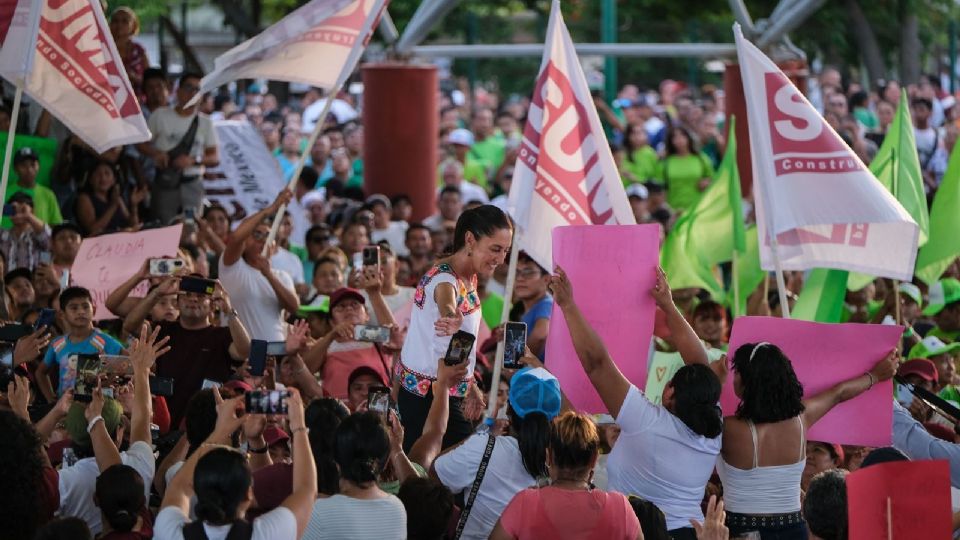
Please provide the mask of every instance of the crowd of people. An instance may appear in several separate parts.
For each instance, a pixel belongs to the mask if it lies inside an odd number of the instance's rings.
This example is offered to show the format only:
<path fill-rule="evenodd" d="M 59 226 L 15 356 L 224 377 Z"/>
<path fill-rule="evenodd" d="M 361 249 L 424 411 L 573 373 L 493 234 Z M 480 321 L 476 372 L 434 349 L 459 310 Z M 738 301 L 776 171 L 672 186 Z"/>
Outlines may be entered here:
<path fill-rule="evenodd" d="M 440 99 L 438 145 L 436 213 L 414 208 L 410 197 L 364 190 L 364 145 L 356 95 L 325 96 L 314 88 L 283 104 L 256 82 L 236 96 L 218 92 L 189 107 L 202 75 L 185 72 L 174 79 L 152 64 L 135 37 L 140 26 L 135 11 L 121 6 L 110 15 L 110 28 L 154 139 L 98 154 L 37 105 L 24 106 L 19 132 L 56 141 L 55 163 L 42 163 L 39 150 L 23 145 L 12 158 L 16 178 L 7 189 L 0 240 L 0 438 L 0 536 L 13 539 L 434 539 L 451 538 L 844 539 L 848 537 L 845 474 L 880 462 L 947 458 L 955 494 L 960 487 L 958 419 L 900 391 L 893 406 L 893 447 L 865 448 L 809 439 L 809 429 L 832 408 L 895 376 L 960 406 L 960 265 L 954 263 L 935 286 L 877 280 L 847 295 L 844 321 L 884 324 L 898 314 L 907 330 L 900 348 L 879 359 L 871 370 L 814 395 L 805 392 L 788 357 L 774 343 L 750 343 L 728 351 L 731 311 L 701 290 L 672 290 L 662 270 L 650 292 L 670 332 L 653 349 L 679 353 L 684 363 L 657 397 L 625 378 L 576 303 L 568 275 L 519 252 L 508 319 L 502 319 L 513 239 L 507 199 L 530 99 L 445 86 Z M 726 145 L 723 91 L 669 80 L 650 90 L 627 84 L 616 97 L 594 97 L 637 222 L 659 224 L 665 233 L 711 183 Z M 309 156 L 296 182 L 262 209 L 244 212 L 209 202 L 204 191 L 204 172 L 220 162 L 214 120 L 249 121 L 274 157 L 283 182 L 291 181 L 302 152 Z M 149 258 L 100 305 L 70 278 L 83 238 L 183 223 L 175 272 L 157 272 Z M 864 89 L 829 66 L 809 82 L 809 98 L 854 151 L 869 164 L 893 118 L 902 91 L 895 80 Z M 907 89 L 927 195 L 936 194 L 960 126 L 955 100 L 927 76 Z M 584 372 L 609 413 L 592 417 L 573 410 L 554 374 L 547 344 L 553 312 L 561 314 Z M 492 377 L 505 322 L 525 322 L 527 333 L 520 368 Z M 779 296 L 772 282 L 751 293 L 750 315 L 779 315 Z M 463 363 L 445 362 L 450 342 L 465 332 L 473 336 Z M 727 378 L 732 378 L 739 406 L 726 418 L 717 405 Z M 304 147 L 328 98 L 332 111 L 313 147 Z M 785 280 L 791 302 L 803 289 L 804 273 L 791 271 Z M 271 223 L 284 206 L 276 241 L 269 242 Z M 9 128 L 10 110 L 0 108 L 0 131 Z M 41 165 L 50 170 L 48 185 L 38 181 Z M 748 221 L 753 220 L 749 196 L 743 202 Z"/>

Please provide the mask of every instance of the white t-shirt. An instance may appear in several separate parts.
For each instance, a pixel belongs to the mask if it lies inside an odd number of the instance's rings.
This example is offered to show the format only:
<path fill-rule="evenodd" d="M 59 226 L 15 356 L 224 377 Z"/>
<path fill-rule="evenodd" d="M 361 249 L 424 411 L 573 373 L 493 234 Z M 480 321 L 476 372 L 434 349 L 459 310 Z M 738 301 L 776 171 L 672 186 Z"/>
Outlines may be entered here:
<path fill-rule="evenodd" d="M 314 102 L 304 109 L 302 116 L 301 133 L 307 133 L 312 132 L 326 103 L 326 98 L 321 98 Z M 346 123 L 359 117 L 357 111 L 348 103 L 341 99 L 335 98 L 330 108 L 330 112 L 336 119 L 338 124 Z"/>
<path fill-rule="evenodd" d="M 711 439 L 696 434 L 679 419 L 663 407 L 652 404 L 636 386 L 631 385 L 616 420 L 622 431 L 607 460 L 608 488 L 626 495 L 637 495 L 656 504 L 665 515 L 668 530 L 690 526 L 690 519 L 704 520 L 700 507 L 706 485 L 712 473 L 721 448 L 721 436 Z"/>
<path fill-rule="evenodd" d="M 522 490 L 536 485 L 536 481 L 524 468 L 517 440 L 510 436 L 498 436 L 483 481 L 475 499 L 473 507 L 463 531 L 462 538 L 483 539 L 488 538 L 501 514 L 513 497 Z M 487 434 L 474 434 L 456 449 L 437 458 L 434 465 L 439 480 L 455 494 L 462 492 L 467 497 L 474 481 L 488 441 Z"/>
<path fill-rule="evenodd" d="M 276 294 L 269 282 L 258 270 L 247 264 L 242 257 L 235 264 L 226 266 L 221 255 L 219 263 L 219 278 L 252 339 L 259 339 L 269 341 L 285 341 L 285 326 L 281 317 L 282 307 Z M 272 271 L 279 281 L 295 295 L 293 280 L 287 272 L 273 267 Z"/>
<path fill-rule="evenodd" d="M 475 291 L 470 295 L 464 296 L 471 284 L 467 284 L 456 278 L 448 264 L 433 265 L 426 275 L 431 276 L 421 291 L 422 282 L 415 291 L 414 302 L 408 332 L 401 351 L 401 360 L 406 367 L 430 378 L 436 378 L 437 361 L 446 354 L 451 338 L 450 336 L 437 336 L 434 324 L 441 316 L 434 298 L 434 291 L 439 284 L 446 283 L 453 285 L 463 319 L 460 329 L 477 337 L 482 317 L 480 301 Z M 468 373 L 473 373 L 475 364 L 477 343 L 475 341 L 469 356 Z"/>
<path fill-rule="evenodd" d="M 101 512 L 94 502 L 94 496 L 97 478 L 100 474 L 95 457 L 80 459 L 73 466 L 61 469 L 59 475 L 60 506 L 56 515 L 60 517 L 77 517 L 84 520 L 94 536 L 102 532 Z M 154 454 L 150 445 L 142 441 L 137 441 L 126 451 L 121 453 L 121 462 L 135 469 L 143 479 L 145 490 L 145 496 L 149 499 L 156 464 Z"/>
<path fill-rule="evenodd" d="M 181 116 L 171 107 L 162 107 L 153 112 L 147 120 L 148 127 L 153 135 L 153 144 L 156 149 L 166 153 L 177 145 L 186 133 L 193 120 L 193 115 Z M 198 113 L 199 117 L 197 129 L 193 145 L 189 154 L 193 157 L 202 157 L 205 148 L 216 147 L 218 143 L 216 134 L 211 120 L 206 114 Z"/>
<path fill-rule="evenodd" d="M 297 523 L 294 514 L 285 507 L 281 506 L 260 516 L 252 522 L 253 528 L 252 540 L 297 540 Z M 169 506 L 162 509 L 157 516 L 154 526 L 154 540 L 183 540 L 183 527 L 189 523 L 188 519 L 178 507 Z M 204 530 L 208 540 L 224 540 L 229 533 L 231 525 L 217 526 L 204 523 Z"/>
<path fill-rule="evenodd" d="M 409 224 L 403 221 L 391 221 L 386 229 L 373 229 L 371 233 L 371 239 L 374 244 L 386 240 L 394 252 L 399 256 L 407 256 L 409 251 L 405 244 L 406 234 Z"/>
<path fill-rule="evenodd" d="M 366 540 L 370 539 L 387 540 L 404 540 L 407 535 L 407 518 L 405 509 L 402 503 L 396 496 L 390 495 L 384 498 L 374 499 L 359 499 L 337 494 L 330 497 L 317 499 L 314 505 L 310 520 L 307 525 L 302 540 Z"/>
<path fill-rule="evenodd" d="M 411 307 L 416 289 L 409 287 L 399 286 L 397 294 L 387 296 L 383 296 L 386 303 L 400 328 L 404 329 L 409 326 Z M 364 297 L 366 302 L 367 310 L 370 316 L 370 324 L 376 325 L 380 323 L 372 306 L 369 295 L 366 290 L 360 291 Z"/>
<path fill-rule="evenodd" d="M 422 225 L 426 226 L 432 231 L 437 231 L 442 230 L 446 221 L 440 214 L 435 214 L 426 218 L 422 221 Z"/>
<path fill-rule="evenodd" d="M 466 180 L 463 180 L 459 186 L 463 202 L 465 205 L 470 202 L 477 200 L 485 204 L 489 202 L 489 196 L 483 188 L 473 183 Z"/>
<path fill-rule="evenodd" d="M 276 269 L 286 272 L 292 279 L 295 284 L 305 283 L 303 265 L 301 260 L 292 252 L 281 247 L 271 258 L 271 266 Z"/>

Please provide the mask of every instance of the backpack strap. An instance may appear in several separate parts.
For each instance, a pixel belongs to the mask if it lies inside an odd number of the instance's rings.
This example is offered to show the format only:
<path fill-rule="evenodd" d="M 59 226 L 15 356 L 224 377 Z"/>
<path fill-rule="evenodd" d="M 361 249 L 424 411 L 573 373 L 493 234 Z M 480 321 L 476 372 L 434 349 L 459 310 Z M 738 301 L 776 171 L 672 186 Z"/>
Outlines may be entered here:
<path fill-rule="evenodd" d="M 477 471 L 475 479 L 472 485 L 459 519 L 456 530 L 453 537 L 456 540 L 460 539 L 466 523 L 468 519 L 477 494 L 481 485 L 495 445 L 496 437 L 492 434 L 488 434 L 488 441 Z"/>
<path fill-rule="evenodd" d="M 202 520 L 197 520 L 183 526 L 182 533 L 184 540 L 209 540 L 204 529 Z"/>
<path fill-rule="evenodd" d="M 238 520 L 233 523 L 225 540 L 252 540 L 253 528 L 251 524 L 244 520 Z M 184 540 L 209 540 L 204 529 L 202 520 L 197 520 L 184 526 L 182 532 Z"/>

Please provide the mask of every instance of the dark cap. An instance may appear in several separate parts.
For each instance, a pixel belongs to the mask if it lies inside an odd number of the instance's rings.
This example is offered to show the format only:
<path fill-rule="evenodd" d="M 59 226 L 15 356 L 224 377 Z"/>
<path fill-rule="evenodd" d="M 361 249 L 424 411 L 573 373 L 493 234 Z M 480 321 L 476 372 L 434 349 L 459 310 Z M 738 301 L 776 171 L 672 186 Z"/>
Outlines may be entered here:
<path fill-rule="evenodd" d="M 6 285 L 8 285 L 14 280 L 18 278 L 23 278 L 28 281 L 32 281 L 33 274 L 31 270 L 27 268 L 23 267 L 19 267 L 12 270 L 6 273 L 3 278 Z"/>
<path fill-rule="evenodd" d="M 13 160 L 15 165 L 27 160 L 39 161 L 39 157 L 37 153 L 30 147 L 23 147 L 15 152 Z"/>
<path fill-rule="evenodd" d="M 21 203 L 28 204 L 31 208 L 34 207 L 34 203 L 33 198 L 29 193 L 22 191 L 17 191 L 10 196 L 7 200 L 7 203 Z"/>
<path fill-rule="evenodd" d="M 351 288 L 344 287 L 337 290 L 330 296 L 329 307 L 331 311 L 335 308 L 335 306 L 344 300 L 351 298 L 356 300 L 361 304 L 365 304 L 365 298 L 358 290 Z"/>

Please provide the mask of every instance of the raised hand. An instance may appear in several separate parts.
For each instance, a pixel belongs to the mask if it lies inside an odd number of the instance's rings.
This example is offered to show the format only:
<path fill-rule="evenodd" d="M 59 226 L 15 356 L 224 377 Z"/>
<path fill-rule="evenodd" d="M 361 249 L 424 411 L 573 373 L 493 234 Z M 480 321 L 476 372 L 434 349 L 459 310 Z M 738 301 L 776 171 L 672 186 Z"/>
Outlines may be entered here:
<path fill-rule="evenodd" d="M 872 374 L 877 383 L 878 382 L 885 381 L 892 378 L 896 372 L 899 366 L 899 355 L 896 349 L 893 349 L 870 370 L 870 374 Z"/>
<path fill-rule="evenodd" d="M 468 389 L 463 402 L 463 412 L 466 419 L 471 421 L 475 421 L 481 418 L 486 409 L 486 402 L 482 393 L 479 389 L 476 384 L 468 384 Z"/>
<path fill-rule="evenodd" d="M 13 364 L 18 365 L 26 362 L 30 362 L 39 357 L 41 352 L 50 343 L 51 337 L 48 327 L 43 327 L 30 334 L 19 339 L 16 343 L 13 354 Z"/>
<path fill-rule="evenodd" d="M 662 268 L 658 266 L 656 270 L 656 279 L 654 287 L 651 290 L 651 294 L 656 304 L 660 309 L 665 311 L 673 305 L 672 293 L 668 283 L 666 274 Z"/>
<path fill-rule="evenodd" d="M 140 337 L 134 339 L 129 349 L 129 355 L 135 371 L 140 373 L 149 372 L 153 367 L 157 358 L 170 350 L 170 347 L 166 345 L 169 340 L 169 335 L 158 341 L 157 339 L 161 326 L 157 326 L 151 330 L 149 323 L 142 325 Z"/>
<path fill-rule="evenodd" d="M 438 361 L 437 375 L 436 382 L 446 390 L 451 389 L 467 377 L 468 362 L 465 362 L 452 366 L 447 365 L 441 357 Z"/>
<path fill-rule="evenodd" d="M 457 332 L 461 328 L 463 321 L 463 315 L 458 309 L 454 311 L 453 315 L 440 317 L 435 323 L 436 336 L 451 336 Z"/>
<path fill-rule="evenodd" d="M 380 291 L 382 283 L 380 272 L 378 272 L 376 267 L 366 267 L 358 272 L 357 285 L 358 287 L 367 291 L 372 294 Z"/>
<path fill-rule="evenodd" d="M 292 354 L 301 350 L 306 344 L 308 337 L 309 329 L 309 325 L 305 319 L 299 319 L 289 328 L 285 344 L 285 349 L 287 354 Z"/>
<path fill-rule="evenodd" d="M 722 500 L 718 501 L 716 495 L 711 495 L 705 516 L 704 524 L 692 519 L 690 521 L 695 531 L 698 540 L 729 540 L 729 531 L 725 524 L 725 517 L 724 504 Z"/>
<path fill-rule="evenodd" d="M 276 213 L 279 209 L 281 205 L 287 205 L 291 201 L 293 196 L 292 192 L 288 189 L 282 189 L 278 194 L 276 198 L 273 202 L 269 207 L 270 213 Z"/>
<path fill-rule="evenodd" d="M 574 304 L 573 297 L 572 285 L 564 270 L 559 266 L 555 266 L 554 273 L 549 280 L 549 287 L 555 302 L 563 309 Z"/>
<path fill-rule="evenodd" d="M 215 426 L 214 433 L 211 438 L 218 440 L 228 439 L 243 424 L 244 420 L 243 414 L 244 400 L 243 396 L 236 397 L 224 400 L 220 394 L 218 388 L 213 388 L 217 411 L 217 418 Z"/>
<path fill-rule="evenodd" d="M 29 419 L 28 408 L 30 400 L 30 388 L 28 379 L 19 375 L 15 375 L 13 380 L 8 383 L 7 394 L 7 398 L 11 409 L 16 413 L 25 419 Z"/>

